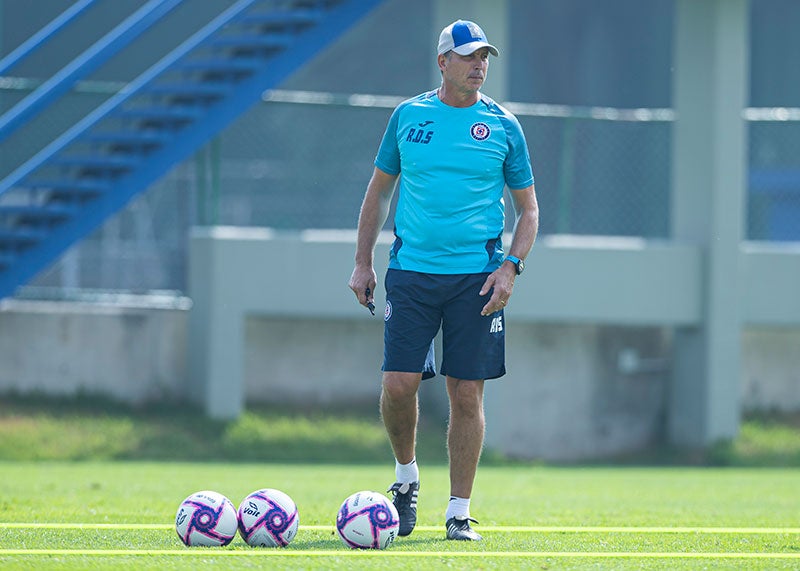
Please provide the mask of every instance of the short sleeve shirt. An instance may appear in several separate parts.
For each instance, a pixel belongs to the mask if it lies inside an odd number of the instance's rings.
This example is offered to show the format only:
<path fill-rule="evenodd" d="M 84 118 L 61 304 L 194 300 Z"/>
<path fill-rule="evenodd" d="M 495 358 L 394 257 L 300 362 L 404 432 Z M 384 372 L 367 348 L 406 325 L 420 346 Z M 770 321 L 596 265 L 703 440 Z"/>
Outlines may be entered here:
<path fill-rule="evenodd" d="M 503 255 L 501 239 L 505 222 L 504 187 L 519 189 L 533 185 L 534 179 L 527 144 L 521 127 L 515 116 L 483 94 L 477 103 L 467 108 L 452 107 L 441 102 L 435 90 L 402 102 L 392 114 L 375 160 L 375 166 L 386 173 L 400 176 L 398 202 L 394 220 L 396 239 L 390 255 L 390 268 L 437 274 L 455 274 L 493 271 L 502 263 Z"/>

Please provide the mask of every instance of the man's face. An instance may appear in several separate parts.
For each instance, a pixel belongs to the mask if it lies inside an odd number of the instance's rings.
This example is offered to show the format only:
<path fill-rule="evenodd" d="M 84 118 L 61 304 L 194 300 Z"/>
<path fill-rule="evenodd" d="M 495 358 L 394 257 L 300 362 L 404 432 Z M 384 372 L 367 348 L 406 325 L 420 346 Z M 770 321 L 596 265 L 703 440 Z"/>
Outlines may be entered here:
<path fill-rule="evenodd" d="M 489 49 L 485 47 L 477 50 L 471 54 L 464 56 L 458 54 L 453 51 L 446 55 L 439 56 L 439 64 L 443 74 L 443 78 L 445 82 L 463 92 L 477 92 L 485 81 L 488 69 Z"/>

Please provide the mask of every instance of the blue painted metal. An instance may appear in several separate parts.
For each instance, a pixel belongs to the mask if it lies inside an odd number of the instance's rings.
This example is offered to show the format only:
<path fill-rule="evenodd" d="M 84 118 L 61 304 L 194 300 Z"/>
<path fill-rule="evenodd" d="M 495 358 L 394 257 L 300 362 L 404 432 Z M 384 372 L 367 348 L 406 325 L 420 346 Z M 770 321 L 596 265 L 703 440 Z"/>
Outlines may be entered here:
<path fill-rule="evenodd" d="M 245 74 L 250 73 L 262 66 L 257 58 L 240 58 L 235 61 L 230 61 L 224 58 L 214 58 L 194 60 L 183 63 L 179 68 L 185 71 L 196 71 L 216 72 L 222 75 L 233 76 L 239 74 Z"/>
<path fill-rule="evenodd" d="M 114 148 L 125 147 L 140 147 L 144 148 L 155 145 L 164 145 L 171 137 L 166 133 L 150 131 L 115 131 L 110 132 L 91 134 L 84 137 L 87 141 L 99 144 L 107 144 Z"/>
<path fill-rule="evenodd" d="M 246 48 L 250 47 L 272 49 L 278 50 L 287 48 L 291 43 L 293 39 L 293 35 L 289 34 L 274 34 L 267 36 L 254 34 L 220 38 L 213 41 L 213 45 L 224 47 L 239 47 Z"/>
<path fill-rule="evenodd" d="M 24 245 L 37 242 L 46 236 L 44 232 L 40 230 L 27 229 L 15 231 L 0 229 L 0 240 L 13 244 Z"/>
<path fill-rule="evenodd" d="M 58 219 L 63 219 L 76 213 L 76 208 L 59 205 L 11 205 L 7 206 L 0 206 L 0 216 L 14 216 L 19 218 L 28 222 L 46 222 Z"/>
<path fill-rule="evenodd" d="M 325 14 L 320 8 L 298 8 L 289 13 L 285 13 L 277 14 L 273 12 L 249 14 L 241 21 L 246 24 L 270 25 L 283 27 L 288 26 L 296 28 L 302 26 L 312 25 L 318 23 Z"/>
<path fill-rule="evenodd" d="M 764 168 L 752 169 L 749 174 L 749 188 L 751 200 L 758 201 L 759 209 L 751 208 L 751 214 L 760 210 L 764 211 L 764 223 L 766 227 L 766 238 L 775 241 L 800 241 L 800 169 L 788 167 L 782 168 Z"/>
<path fill-rule="evenodd" d="M 125 46 L 183 1 L 184 0 L 152 0 L 129 17 L 92 46 L 49 79 L 11 109 L 0 117 L 0 140 L 4 139 L 38 112 L 70 89 L 76 82 L 98 68 Z"/>
<path fill-rule="evenodd" d="M 126 103 L 162 74 L 199 46 L 222 27 L 228 24 L 253 4 L 257 0 L 241 0 L 219 16 L 162 59 L 72 127 L 0 182 L 0 196 L 15 186 L 45 163 L 99 123 L 113 112 L 118 111 Z"/>
<path fill-rule="evenodd" d="M 207 98 L 220 98 L 228 95 L 231 91 L 231 87 L 227 85 L 180 83 L 172 83 L 149 86 L 144 90 L 155 95 L 200 99 Z"/>
<path fill-rule="evenodd" d="M 95 154 L 96 155 L 74 155 L 55 157 L 52 159 L 51 164 L 55 165 L 80 168 L 87 170 L 111 171 L 130 170 L 140 164 L 141 159 L 137 157 Z"/>
<path fill-rule="evenodd" d="M 60 31 L 64 29 L 89 7 L 97 1 L 95 0 L 79 0 L 69 7 L 62 13 L 32 36 L 21 44 L 6 56 L 0 60 L 0 75 L 4 75 L 21 61 L 56 35 Z"/>
<path fill-rule="evenodd" d="M 288 5 L 264 0 L 239 0 L 59 137 L 0 182 L 0 298 L 8 295 L 60 256 L 70 245 L 88 235 L 176 164 L 190 156 L 262 97 L 264 90 L 274 88 L 382 0 L 322 0 L 309 10 L 309 0 L 299 0 L 292 11 L 272 9 Z M 253 41 L 260 32 L 265 39 Z"/>
<path fill-rule="evenodd" d="M 97 194 L 108 191 L 111 188 L 110 181 L 86 180 L 54 179 L 42 179 L 31 180 L 26 187 L 34 191 L 38 190 L 47 189 L 51 191 L 83 195 Z"/>

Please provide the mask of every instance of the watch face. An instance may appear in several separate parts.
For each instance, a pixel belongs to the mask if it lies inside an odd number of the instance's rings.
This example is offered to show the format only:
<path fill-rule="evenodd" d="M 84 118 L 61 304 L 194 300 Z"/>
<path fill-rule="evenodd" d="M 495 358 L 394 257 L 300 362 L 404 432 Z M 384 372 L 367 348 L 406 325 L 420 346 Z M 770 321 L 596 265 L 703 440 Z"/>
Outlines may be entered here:
<path fill-rule="evenodd" d="M 518 275 L 522 273 L 524 270 L 525 266 L 524 261 L 520 260 L 517 265 L 517 273 Z"/>

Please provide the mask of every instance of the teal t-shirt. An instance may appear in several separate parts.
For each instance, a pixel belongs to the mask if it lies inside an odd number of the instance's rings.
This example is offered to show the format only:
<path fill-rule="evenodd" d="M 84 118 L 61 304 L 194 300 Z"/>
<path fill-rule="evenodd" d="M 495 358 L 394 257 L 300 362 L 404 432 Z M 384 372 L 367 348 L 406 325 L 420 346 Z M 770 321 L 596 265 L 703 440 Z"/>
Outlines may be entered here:
<path fill-rule="evenodd" d="M 467 108 L 451 107 L 440 101 L 435 90 L 402 102 L 392 114 L 375 160 L 375 166 L 388 174 L 400 176 L 398 201 L 394 221 L 396 238 L 390 256 L 389 268 L 437 274 L 455 274 L 494 271 L 503 261 L 502 236 L 505 221 L 504 188 L 519 189 L 532 185 L 534 180 L 527 144 L 519 122 L 512 114 L 483 94 L 477 103 Z"/>

